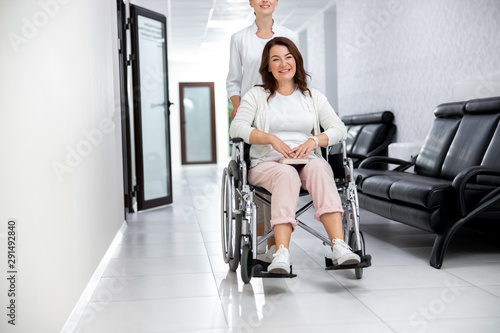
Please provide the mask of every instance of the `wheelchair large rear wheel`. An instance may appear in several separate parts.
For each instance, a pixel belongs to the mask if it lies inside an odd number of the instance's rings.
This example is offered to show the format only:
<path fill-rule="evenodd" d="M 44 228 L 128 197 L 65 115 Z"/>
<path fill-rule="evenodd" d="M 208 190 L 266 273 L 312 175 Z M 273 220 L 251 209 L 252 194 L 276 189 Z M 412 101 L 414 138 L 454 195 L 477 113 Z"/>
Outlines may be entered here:
<path fill-rule="evenodd" d="M 234 215 L 234 232 L 232 236 L 233 246 L 233 254 L 229 261 L 229 266 L 231 271 L 236 271 L 238 267 L 240 261 L 241 253 L 241 227 L 242 221 L 241 212 L 237 211 Z"/>
<path fill-rule="evenodd" d="M 241 214 L 235 210 L 237 199 L 236 194 L 234 177 L 232 175 L 231 169 L 225 168 L 223 172 L 221 194 L 221 238 L 223 257 L 225 263 L 229 263 L 230 269 L 235 272 L 239 264 L 240 254 L 241 221 Z"/>
<path fill-rule="evenodd" d="M 223 258 L 225 263 L 229 263 L 229 253 L 231 249 L 229 247 L 230 242 L 229 241 L 230 224 L 229 222 L 232 218 L 232 209 L 231 204 L 232 203 L 228 202 L 229 197 L 227 168 L 225 168 L 222 175 L 221 194 L 221 241 Z"/>

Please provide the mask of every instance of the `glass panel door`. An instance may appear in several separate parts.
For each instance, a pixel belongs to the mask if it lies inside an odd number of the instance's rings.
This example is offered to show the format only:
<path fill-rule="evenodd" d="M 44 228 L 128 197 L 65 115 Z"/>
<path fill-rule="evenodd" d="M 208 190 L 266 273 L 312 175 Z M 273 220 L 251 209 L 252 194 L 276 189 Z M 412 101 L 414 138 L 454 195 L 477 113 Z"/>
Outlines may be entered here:
<path fill-rule="evenodd" d="M 134 80 L 134 122 L 136 157 L 137 179 L 137 202 L 139 210 L 167 204 L 172 202 L 170 147 L 170 139 L 168 81 L 166 31 L 166 18 L 162 15 L 137 6 L 131 6 L 131 15 L 133 19 L 132 47 L 134 56 L 132 64 Z"/>
<path fill-rule="evenodd" d="M 216 163 L 216 146 L 215 123 L 214 92 L 214 85 L 212 81 L 207 83 L 179 83 L 181 110 L 181 135 L 182 157 L 182 164 L 189 164 Z"/>

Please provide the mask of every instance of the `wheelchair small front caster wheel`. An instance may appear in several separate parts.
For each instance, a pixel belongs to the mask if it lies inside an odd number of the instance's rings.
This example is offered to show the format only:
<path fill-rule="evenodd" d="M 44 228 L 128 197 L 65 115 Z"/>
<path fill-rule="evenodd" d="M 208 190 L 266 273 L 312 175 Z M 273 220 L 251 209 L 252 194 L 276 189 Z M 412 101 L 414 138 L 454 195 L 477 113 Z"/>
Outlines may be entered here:
<path fill-rule="evenodd" d="M 245 284 L 250 282 L 252 273 L 252 252 L 250 249 L 249 243 L 242 246 L 241 261 L 241 276 L 242 280 Z"/>

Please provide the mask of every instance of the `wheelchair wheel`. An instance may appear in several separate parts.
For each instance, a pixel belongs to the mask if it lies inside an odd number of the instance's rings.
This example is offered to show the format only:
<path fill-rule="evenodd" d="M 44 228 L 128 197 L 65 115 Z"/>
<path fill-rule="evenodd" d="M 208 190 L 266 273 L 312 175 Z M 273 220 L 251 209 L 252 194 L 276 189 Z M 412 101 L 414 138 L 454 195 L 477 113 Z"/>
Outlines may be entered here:
<path fill-rule="evenodd" d="M 241 214 L 240 212 L 236 212 L 234 215 L 234 226 L 233 228 L 234 232 L 232 236 L 233 246 L 232 244 L 233 251 L 232 255 L 233 254 L 231 258 L 229 258 L 229 266 L 231 271 L 236 271 L 238 267 L 240 260 L 241 229 L 241 225 L 242 221 Z"/>
<path fill-rule="evenodd" d="M 237 269 L 239 261 L 240 247 L 241 219 L 241 214 L 237 214 L 235 210 L 236 202 L 236 194 L 234 180 L 231 169 L 225 168 L 223 172 L 221 194 L 221 238 L 223 258 L 225 263 L 229 263 L 230 268 L 233 272 Z"/>
<path fill-rule="evenodd" d="M 229 241 L 228 243 L 229 224 L 227 221 L 231 219 L 232 211 L 230 206 L 228 203 L 228 196 L 227 185 L 228 181 L 227 177 L 227 168 L 224 168 L 222 176 L 221 193 L 221 241 L 223 258 L 225 263 L 229 263 Z"/>
<path fill-rule="evenodd" d="M 250 246 L 249 244 L 245 244 L 242 248 L 241 259 L 241 276 L 242 280 L 245 284 L 250 282 L 251 278 L 252 270 L 252 251 L 250 250 Z"/>

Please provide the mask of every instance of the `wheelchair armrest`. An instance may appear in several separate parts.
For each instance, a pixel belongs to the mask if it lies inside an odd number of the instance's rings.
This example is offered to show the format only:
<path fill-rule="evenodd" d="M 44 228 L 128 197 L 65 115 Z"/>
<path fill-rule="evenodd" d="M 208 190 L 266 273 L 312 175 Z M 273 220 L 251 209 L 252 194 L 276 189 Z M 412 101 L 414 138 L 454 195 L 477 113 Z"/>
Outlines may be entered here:
<path fill-rule="evenodd" d="M 249 146 L 251 145 L 246 144 L 242 138 L 237 137 L 235 138 L 231 138 L 230 141 L 232 144 L 232 154 L 231 152 L 232 159 L 234 159 L 237 163 L 244 162 L 245 165 L 247 169 L 248 169 L 250 161 L 249 154 Z M 246 176 L 246 171 L 245 174 Z"/>
<path fill-rule="evenodd" d="M 479 175 L 497 176 L 500 177 L 500 170 L 499 168 L 483 166 L 475 166 L 464 169 L 453 179 L 452 186 L 455 190 L 458 196 L 458 200 L 460 212 L 463 216 L 467 215 L 466 201 L 465 194 L 465 190 L 467 185 L 471 180 L 473 178 Z"/>
<path fill-rule="evenodd" d="M 414 161 L 408 161 L 400 159 L 382 156 L 373 156 L 365 159 L 360 163 L 359 168 L 363 168 L 370 169 L 371 166 L 378 163 L 389 164 L 394 164 L 399 165 L 399 166 L 392 170 L 399 171 L 403 171 L 409 168 L 414 165 Z"/>

